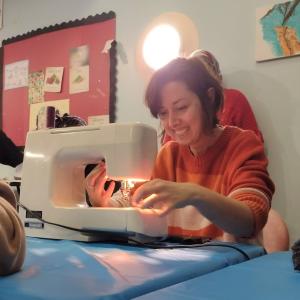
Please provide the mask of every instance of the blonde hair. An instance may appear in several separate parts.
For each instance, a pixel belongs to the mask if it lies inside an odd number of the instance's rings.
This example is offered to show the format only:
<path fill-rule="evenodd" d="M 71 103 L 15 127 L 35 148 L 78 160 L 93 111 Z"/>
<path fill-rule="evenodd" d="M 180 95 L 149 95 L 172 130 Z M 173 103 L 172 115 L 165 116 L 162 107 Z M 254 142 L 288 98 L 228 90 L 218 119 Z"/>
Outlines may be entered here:
<path fill-rule="evenodd" d="M 222 80 L 222 75 L 219 64 L 217 60 L 213 54 L 206 50 L 201 49 L 197 49 L 190 54 L 189 58 L 194 58 L 198 59 L 204 63 L 214 74 L 221 83 Z"/>

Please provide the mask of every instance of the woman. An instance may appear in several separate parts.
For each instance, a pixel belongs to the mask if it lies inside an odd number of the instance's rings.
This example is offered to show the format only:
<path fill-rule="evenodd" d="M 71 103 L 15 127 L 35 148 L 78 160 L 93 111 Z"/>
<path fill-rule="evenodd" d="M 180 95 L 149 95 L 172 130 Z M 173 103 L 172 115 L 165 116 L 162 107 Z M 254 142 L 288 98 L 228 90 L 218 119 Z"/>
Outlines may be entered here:
<path fill-rule="evenodd" d="M 266 222 L 271 200 L 274 190 L 274 186 L 267 172 L 267 161 L 262 143 L 258 140 L 252 131 L 245 131 L 235 127 L 227 126 L 223 127 L 218 125 L 217 114 L 223 103 L 223 91 L 219 82 L 199 60 L 178 58 L 154 73 L 146 92 L 146 103 L 154 117 L 159 118 L 163 128 L 173 140 L 162 147 L 157 157 L 152 176 L 152 180 L 139 187 L 133 194 L 131 204 L 141 208 L 160 207 L 162 215 L 168 215 L 169 227 L 169 235 L 184 237 L 208 237 L 214 239 L 224 239 L 227 233 L 239 237 L 253 238 L 262 228 Z M 88 179 L 88 191 L 95 206 L 115 206 L 120 204 L 110 199 L 113 185 L 104 192 L 103 187 L 105 180 L 105 166 L 101 165 L 97 173 L 93 173 Z"/>

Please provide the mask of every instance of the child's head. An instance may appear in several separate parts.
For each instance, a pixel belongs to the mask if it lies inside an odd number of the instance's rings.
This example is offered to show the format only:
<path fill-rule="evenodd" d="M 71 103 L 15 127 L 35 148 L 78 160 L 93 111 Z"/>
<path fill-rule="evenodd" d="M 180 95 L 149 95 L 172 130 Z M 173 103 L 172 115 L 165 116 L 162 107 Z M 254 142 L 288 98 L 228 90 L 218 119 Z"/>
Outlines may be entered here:
<path fill-rule="evenodd" d="M 210 52 L 206 50 L 200 49 L 193 51 L 190 56 L 190 58 L 194 58 L 199 60 L 201 61 L 213 72 L 220 82 L 222 82 L 222 74 L 220 69 L 219 64 L 217 60 L 214 55 Z"/>

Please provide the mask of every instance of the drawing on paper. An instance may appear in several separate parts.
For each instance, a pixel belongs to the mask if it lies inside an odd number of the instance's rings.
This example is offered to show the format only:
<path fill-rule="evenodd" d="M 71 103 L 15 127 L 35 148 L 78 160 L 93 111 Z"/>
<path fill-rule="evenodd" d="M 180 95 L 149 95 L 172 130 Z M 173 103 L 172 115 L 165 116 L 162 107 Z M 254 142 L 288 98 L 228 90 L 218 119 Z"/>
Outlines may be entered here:
<path fill-rule="evenodd" d="M 297 55 L 300 55 L 300 0 L 295 0 L 257 9 L 256 16 L 256 60 L 261 61 Z"/>

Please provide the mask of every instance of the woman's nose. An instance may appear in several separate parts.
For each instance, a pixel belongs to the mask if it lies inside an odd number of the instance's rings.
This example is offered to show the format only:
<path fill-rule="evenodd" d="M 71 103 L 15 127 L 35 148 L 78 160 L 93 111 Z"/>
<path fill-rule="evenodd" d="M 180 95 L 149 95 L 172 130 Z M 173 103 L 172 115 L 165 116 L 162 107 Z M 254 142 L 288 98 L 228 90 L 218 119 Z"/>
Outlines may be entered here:
<path fill-rule="evenodd" d="M 178 124 L 178 120 L 179 121 L 177 116 L 175 116 L 177 115 L 173 113 L 169 113 L 168 123 L 169 127 L 173 128 L 174 127 Z"/>

